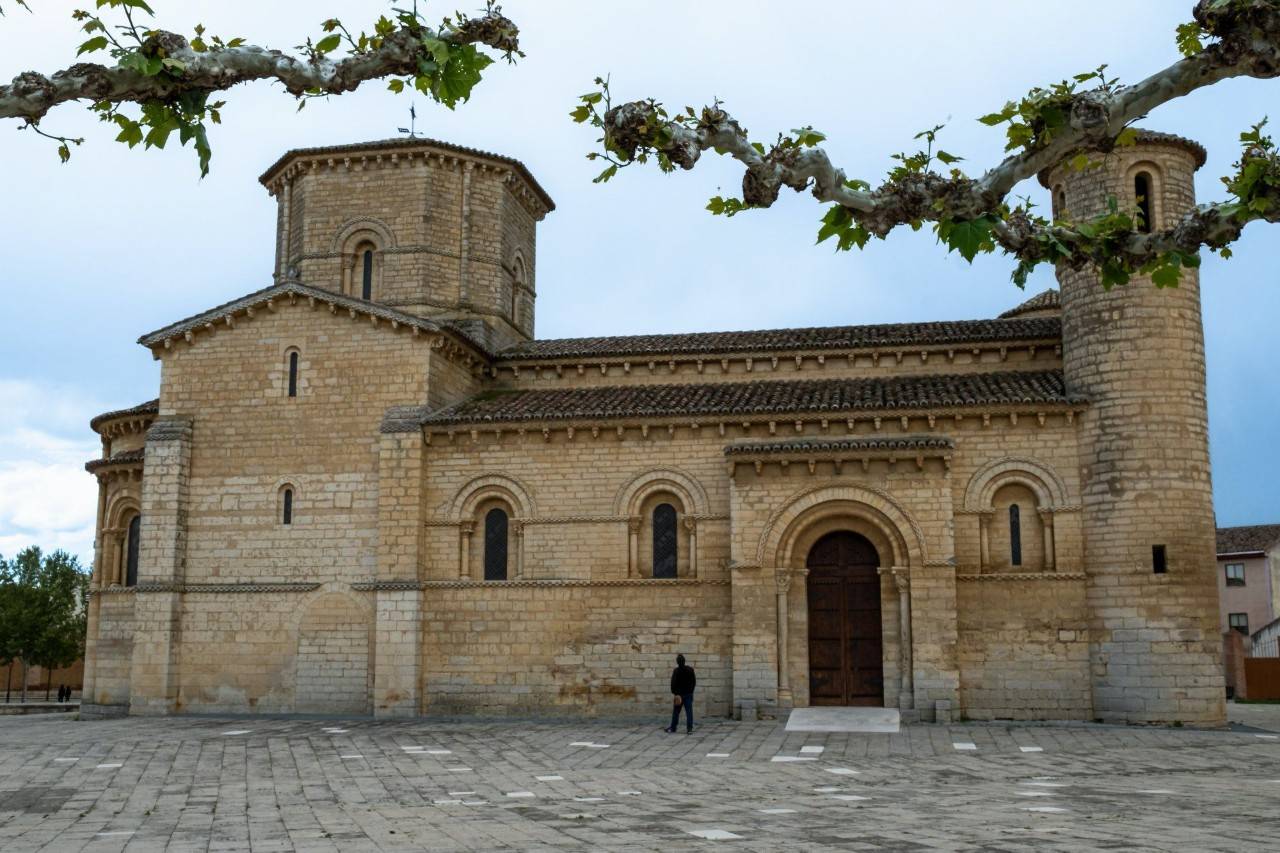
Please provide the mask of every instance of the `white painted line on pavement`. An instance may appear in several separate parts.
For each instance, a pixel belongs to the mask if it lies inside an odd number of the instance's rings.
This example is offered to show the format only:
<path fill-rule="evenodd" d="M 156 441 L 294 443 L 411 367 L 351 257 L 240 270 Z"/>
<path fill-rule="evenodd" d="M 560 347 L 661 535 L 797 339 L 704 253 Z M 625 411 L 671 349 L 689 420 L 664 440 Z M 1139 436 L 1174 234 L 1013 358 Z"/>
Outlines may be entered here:
<path fill-rule="evenodd" d="M 1021 746 L 1020 751 L 1024 753 L 1032 753 L 1043 752 L 1043 748 L 1036 746 Z"/>
<path fill-rule="evenodd" d="M 58 758 L 52 759 L 56 762 L 75 762 L 79 760 L 79 758 L 62 757 L 64 758 Z"/>
<path fill-rule="evenodd" d="M 445 769 L 449 772 L 470 772 L 473 768 L 462 766 L 446 767 Z"/>
<path fill-rule="evenodd" d="M 112 769 L 122 767 L 122 763 L 102 763 L 97 765 L 95 769 Z"/>
<path fill-rule="evenodd" d="M 546 775 L 544 776 L 536 776 L 535 778 L 539 781 L 547 782 L 554 781 L 563 781 L 565 777 L 558 775 Z"/>
<path fill-rule="evenodd" d="M 953 747 L 957 750 L 973 751 L 978 749 L 975 743 L 969 742 L 953 742 Z"/>
<path fill-rule="evenodd" d="M 1068 783 L 1064 783 L 1045 781 L 1028 781 L 1030 782 L 1021 783 L 1026 786 L 1030 786 L 1052 788 L 1058 788 L 1069 787 Z"/>
<path fill-rule="evenodd" d="M 1255 734 L 1255 737 L 1265 739 L 1280 739 L 1280 735 L 1268 734 Z"/>
<path fill-rule="evenodd" d="M 772 815 L 789 814 L 797 813 L 798 810 L 786 808 L 770 808 L 766 809 L 758 809 L 760 813 Z"/>
<path fill-rule="evenodd" d="M 1141 794 L 1160 795 L 1172 795 L 1176 793 L 1175 791 L 1166 789 L 1144 789 L 1137 792 Z"/>
<path fill-rule="evenodd" d="M 606 798 L 602 797 L 574 797 L 574 801 L 579 802 L 604 802 Z"/>
<path fill-rule="evenodd" d="M 536 796 L 533 792 L 525 791 L 518 791 L 506 793 L 507 798 L 533 798 Z"/>
<path fill-rule="evenodd" d="M 474 796 L 477 793 L 474 791 L 452 791 L 447 793 L 452 797 Z"/>
<path fill-rule="evenodd" d="M 844 776 L 849 775 L 860 775 L 860 771 L 842 767 L 837 767 L 833 768 L 825 768 L 826 772 L 836 775 L 840 775 Z"/>
<path fill-rule="evenodd" d="M 733 840 L 740 839 L 743 837 L 733 833 L 719 829 L 705 829 L 703 830 L 688 830 L 688 834 L 707 840 Z"/>
<path fill-rule="evenodd" d="M 361 759 L 365 756 L 358 754 L 346 754 L 339 757 L 342 759 Z"/>
<path fill-rule="evenodd" d="M 1046 813 L 1063 813 L 1068 811 L 1068 809 L 1051 806 L 1035 806 L 1033 807 L 1023 807 L 1022 810 L 1033 812 Z"/>
<path fill-rule="evenodd" d="M 1050 797 L 1055 795 L 1052 792 L 1046 791 L 1018 791 L 1014 793 L 1018 796 L 1027 797 Z"/>
<path fill-rule="evenodd" d="M 635 790 L 627 790 L 623 791 L 619 791 L 617 795 L 624 796 L 633 796 L 642 795 L 643 792 Z"/>
<path fill-rule="evenodd" d="M 730 753 L 707 753 L 706 758 L 730 758 Z"/>
<path fill-rule="evenodd" d="M 845 801 L 864 801 L 870 799 L 867 797 L 849 794 L 836 794 L 834 795 L 830 795 L 829 799 L 833 799 Z"/>
<path fill-rule="evenodd" d="M 837 786 L 825 786 L 821 787 L 815 787 L 813 790 L 818 793 L 837 793 L 843 790 L 843 789 Z"/>
<path fill-rule="evenodd" d="M 805 762 L 816 761 L 817 759 L 813 757 L 803 756 L 783 756 L 780 755 L 771 757 L 771 762 L 779 763 L 790 762 Z"/>
<path fill-rule="evenodd" d="M 251 730 L 228 730 L 223 732 L 222 731 L 223 736 L 234 736 L 243 735 L 251 733 Z"/>
<path fill-rule="evenodd" d="M 440 799 L 436 800 L 433 800 L 433 804 L 438 805 L 445 805 L 462 804 L 462 800 L 456 799 Z"/>
<path fill-rule="evenodd" d="M 816 754 L 824 753 L 825 747 L 821 746 L 803 746 L 800 751 L 803 754 L 809 753 Z"/>

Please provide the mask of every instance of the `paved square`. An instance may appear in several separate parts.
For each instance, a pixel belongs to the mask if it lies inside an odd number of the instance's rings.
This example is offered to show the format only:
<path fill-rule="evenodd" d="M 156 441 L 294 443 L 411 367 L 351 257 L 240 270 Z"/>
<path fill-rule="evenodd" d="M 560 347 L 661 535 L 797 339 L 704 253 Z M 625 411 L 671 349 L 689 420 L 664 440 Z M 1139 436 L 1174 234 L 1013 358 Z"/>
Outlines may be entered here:
<path fill-rule="evenodd" d="M 789 732 L 780 723 L 708 721 L 692 735 L 662 733 L 661 726 L 619 722 L 431 721 L 378 722 L 362 720 L 163 718 L 84 722 L 58 717 L 0 717 L 0 850 L 23 851 L 224 851 L 664 850 L 1055 851 L 1079 850 L 1182 851 L 1273 849 L 1280 804 L 1280 741 L 1256 736 L 1280 732 L 1280 706 L 1247 709 L 1253 730 L 1207 731 L 1068 725 L 993 725 L 907 726 L 897 733 Z M 808 762 L 774 762 L 776 756 L 798 757 L 806 746 Z"/>

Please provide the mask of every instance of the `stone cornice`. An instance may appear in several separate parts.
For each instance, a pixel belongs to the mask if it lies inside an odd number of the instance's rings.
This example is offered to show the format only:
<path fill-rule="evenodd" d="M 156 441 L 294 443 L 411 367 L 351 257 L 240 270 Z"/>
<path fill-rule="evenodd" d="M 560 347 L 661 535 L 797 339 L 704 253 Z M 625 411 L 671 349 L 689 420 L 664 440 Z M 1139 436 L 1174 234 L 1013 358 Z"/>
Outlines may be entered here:
<path fill-rule="evenodd" d="M 1029 361 L 1035 361 L 1040 354 L 1052 352 L 1054 360 L 1061 359 L 1061 337 L 1048 336 L 1022 338 L 967 344 L 925 344 L 891 347 L 869 345 L 837 348 L 795 347 L 775 351 L 761 350 L 687 353 L 682 352 L 624 355 L 574 355 L 541 357 L 499 356 L 488 370 L 493 377 L 500 377 L 505 372 L 514 382 L 593 375 L 622 377 L 634 375 L 653 376 L 748 374 L 765 377 L 772 373 L 811 372 L 822 369 L 895 369 L 907 362 L 936 363 L 945 358 L 947 365 L 979 362 L 987 355 L 999 361 L 982 362 L 994 369 L 1006 368 L 1010 353 L 1025 352 Z M 733 367 L 741 367 L 741 374 L 734 372 Z"/>
<path fill-rule="evenodd" d="M 981 582 L 1019 582 L 1062 581 L 1083 581 L 1087 577 L 1085 573 L 1077 572 L 1062 572 L 1046 571 L 1048 572 L 1024 573 L 994 573 L 972 574 L 956 574 L 956 581 Z"/>
<path fill-rule="evenodd" d="M 179 343 L 194 346 L 199 338 L 211 335 L 220 328 L 234 328 L 237 322 L 251 321 L 260 313 L 273 314 L 283 307 L 305 304 L 314 310 L 325 306 L 332 315 L 345 314 L 353 321 L 362 320 L 393 332 L 401 330 L 430 342 L 432 348 L 452 360 L 477 368 L 487 364 L 489 359 L 487 351 L 460 330 L 374 302 L 359 299 L 297 282 L 284 282 L 249 294 L 140 337 L 138 343 L 151 349 L 156 358 Z"/>
<path fill-rule="evenodd" d="M 132 587 L 117 586 L 103 587 L 91 590 L 91 594 L 112 594 L 125 593 L 146 594 L 150 593 L 217 594 L 274 593 L 308 592 L 319 588 L 321 584 L 317 582 L 275 582 L 253 583 L 194 583 L 144 582 Z"/>
<path fill-rule="evenodd" d="M 689 578 L 661 579 L 642 578 L 638 579 L 529 579 L 490 581 L 462 579 L 452 580 L 402 581 L 375 581 L 353 582 L 351 588 L 357 591 L 400 591 L 444 589 L 558 588 L 585 587 L 641 587 L 660 586 L 673 587 L 726 586 L 730 584 L 730 580 Z"/>
<path fill-rule="evenodd" d="M 134 450 L 118 453 L 106 458 L 95 459 L 85 463 L 85 470 L 101 478 L 110 473 L 133 470 L 141 471 L 144 463 L 145 453 L 144 449 L 139 448 Z"/>

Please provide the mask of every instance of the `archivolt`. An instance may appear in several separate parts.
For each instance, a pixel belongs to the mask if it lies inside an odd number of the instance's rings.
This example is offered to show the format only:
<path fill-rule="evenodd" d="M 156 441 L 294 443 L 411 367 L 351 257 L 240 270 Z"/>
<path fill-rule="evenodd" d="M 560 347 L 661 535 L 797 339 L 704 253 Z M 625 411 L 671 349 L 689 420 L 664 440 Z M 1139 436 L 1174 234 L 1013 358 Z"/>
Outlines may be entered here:
<path fill-rule="evenodd" d="M 336 253 L 346 251 L 354 237 L 364 232 L 373 234 L 380 250 L 385 250 L 396 247 L 396 243 L 393 232 L 387 224 L 378 219 L 363 217 L 347 221 L 339 228 L 333 243 L 332 251 Z"/>
<path fill-rule="evenodd" d="M 964 503 L 965 509 L 973 512 L 991 509 L 993 495 L 1001 486 L 1011 483 L 1019 483 L 1029 488 L 1036 494 L 1039 507 L 1046 509 L 1067 504 L 1065 483 L 1053 469 L 1033 459 L 1018 457 L 1008 457 L 990 462 L 973 474 L 966 488 Z"/>
<path fill-rule="evenodd" d="M 499 496 L 507 501 L 518 518 L 533 518 L 536 513 L 536 507 L 529 489 L 521 482 L 507 475 L 491 473 L 478 476 L 470 481 L 461 488 L 447 507 L 443 507 L 438 516 L 445 519 L 465 519 L 472 515 L 477 504 L 486 499 Z"/>
<path fill-rule="evenodd" d="M 827 520 L 845 518 L 858 520 L 873 536 L 879 550 L 887 547 L 890 554 L 880 554 L 886 565 L 907 566 L 922 566 L 927 558 L 926 543 L 920 527 L 907 511 L 886 492 L 870 486 L 850 485 L 813 487 L 797 493 L 769 518 L 761 535 L 757 552 L 758 564 L 764 566 L 790 566 L 794 560 L 793 548 L 805 531 Z"/>
<path fill-rule="evenodd" d="M 707 514 L 709 502 L 705 490 L 697 480 L 689 474 L 673 468 L 657 468 L 640 473 L 634 477 L 617 492 L 614 504 L 614 514 L 630 516 L 638 514 L 640 506 L 648 495 L 661 490 L 671 491 L 681 498 L 685 505 L 685 512 L 693 514 Z"/>

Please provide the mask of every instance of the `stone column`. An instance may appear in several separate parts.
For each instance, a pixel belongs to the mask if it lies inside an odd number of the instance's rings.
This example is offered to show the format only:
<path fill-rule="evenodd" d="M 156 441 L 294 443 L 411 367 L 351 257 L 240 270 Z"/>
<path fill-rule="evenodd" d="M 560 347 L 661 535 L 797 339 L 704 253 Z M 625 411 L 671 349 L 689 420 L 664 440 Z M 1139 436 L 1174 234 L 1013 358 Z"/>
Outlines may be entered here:
<path fill-rule="evenodd" d="M 775 568 L 777 629 L 778 707 L 792 707 L 793 697 L 790 685 L 789 670 L 789 615 L 788 596 L 793 574 L 786 568 Z"/>
<path fill-rule="evenodd" d="M 689 576 L 692 578 L 698 578 L 697 524 L 695 519 L 685 517 L 684 524 L 688 532 L 689 552 Z"/>
<path fill-rule="evenodd" d="M 630 517 L 628 521 L 628 578 L 640 577 L 639 561 L 639 534 L 643 520 L 639 517 Z"/>
<path fill-rule="evenodd" d="M 1041 508 L 1039 512 L 1042 522 L 1044 555 L 1043 559 L 1045 570 L 1055 570 L 1054 522 L 1053 510 Z"/>
<path fill-rule="evenodd" d="M 470 577 L 470 547 L 475 525 L 474 521 L 466 520 L 459 525 L 459 557 L 458 578 L 464 580 Z"/>
<path fill-rule="evenodd" d="M 914 692 L 911 613 L 910 594 L 910 573 L 906 567 L 894 567 L 890 571 L 898 593 L 899 607 L 900 649 L 900 688 L 898 706 L 900 710 L 910 710 L 914 708 Z"/>
<path fill-rule="evenodd" d="M 523 543 L 524 523 L 521 519 L 514 519 L 511 523 L 511 532 L 515 554 L 515 579 L 522 579 L 524 575 Z"/>
<path fill-rule="evenodd" d="M 130 713 L 138 715 L 170 714 L 175 710 L 180 686 L 179 659 L 182 587 L 185 577 L 189 484 L 193 421 L 187 417 L 167 416 L 156 419 L 148 431 L 145 448 L 145 476 L 142 489 L 142 516 L 138 592 L 135 605 L 135 623 L 130 685 Z"/>
<path fill-rule="evenodd" d="M 990 523 L 993 515 L 993 511 L 983 511 L 978 514 L 980 528 L 980 572 L 985 572 L 989 567 L 991 562 L 990 557 Z"/>

